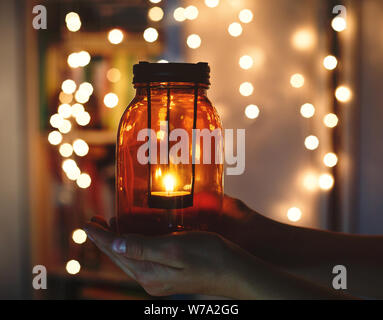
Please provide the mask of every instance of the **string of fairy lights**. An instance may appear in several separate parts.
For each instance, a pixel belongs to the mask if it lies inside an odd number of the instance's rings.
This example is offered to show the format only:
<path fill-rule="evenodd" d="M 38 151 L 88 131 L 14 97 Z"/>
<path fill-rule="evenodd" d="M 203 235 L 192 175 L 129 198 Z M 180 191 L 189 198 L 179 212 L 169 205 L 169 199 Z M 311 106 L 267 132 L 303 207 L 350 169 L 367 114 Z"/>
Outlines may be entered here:
<path fill-rule="evenodd" d="M 91 184 L 91 178 L 88 173 L 81 171 L 75 160 L 75 156 L 84 157 L 89 153 L 89 145 L 82 139 L 71 139 L 68 135 L 75 124 L 81 127 L 88 125 L 92 119 L 84 106 L 88 101 L 93 92 L 93 86 L 88 82 L 84 82 L 78 85 L 73 79 L 67 79 L 62 82 L 59 98 L 60 102 L 56 113 L 51 116 L 50 123 L 54 130 L 49 133 L 48 140 L 52 145 L 59 146 L 58 150 L 63 159 L 62 168 L 69 180 L 75 181 L 79 188 L 88 188 Z M 334 177 L 329 173 L 325 172 L 318 175 L 312 174 L 305 175 L 303 186 L 311 191 L 318 187 L 324 191 L 330 190 L 334 183 Z M 240 8 L 238 14 L 238 20 L 229 24 L 227 28 L 229 35 L 235 38 L 239 37 L 243 32 L 244 25 L 251 23 L 254 18 L 253 12 L 247 8 Z M 312 31 L 305 29 L 295 31 L 292 37 L 292 45 L 299 50 L 305 50 L 313 46 L 313 36 Z M 179 23 L 189 20 L 198 19 L 199 11 L 193 4 L 186 7 L 177 7 L 171 13 L 174 20 Z M 67 58 L 67 65 L 72 69 L 83 68 L 91 62 L 91 56 L 86 50 L 70 53 Z M 162 8 L 158 5 L 162 0 L 148 0 L 153 5 L 148 10 L 148 19 L 155 24 L 163 19 L 165 14 Z M 81 18 L 76 12 L 69 12 L 64 19 L 69 32 L 78 32 L 81 28 Z M 346 85 L 341 85 L 335 89 L 335 98 L 343 104 L 351 100 L 352 92 Z M 257 57 L 250 53 L 241 56 L 238 61 L 239 67 L 244 70 L 250 70 L 257 62 Z M 107 33 L 106 38 L 113 45 L 118 45 L 124 41 L 125 35 L 123 30 L 115 28 Z M 143 38 L 147 43 L 152 43 L 158 40 L 159 34 L 155 26 L 150 26 L 143 31 Z M 195 50 L 203 44 L 200 35 L 193 33 L 186 37 L 186 46 Z M 319 147 L 319 138 L 313 134 L 309 134 L 304 140 L 304 145 L 307 150 L 314 151 Z M 106 108 L 113 108 L 118 105 L 119 99 L 116 93 L 110 92 L 105 94 L 103 101 Z M 253 96 L 254 87 L 250 80 L 239 84 L 239 94 L 245 97 Z M 307 119 L 314 117 L 316 112 L 314 104 L 304 103 L 300 108 L 301 116 Z M 327 152 L 323 158 L 324 167 L 331 168 L 337 165 L 339 157 L 333 152 Z M 333 55 L 328 55 L 323 58 L 323 67 L 330 72 L 338 66 L 338 59 Z M 290 76 L 290 85 L 296 89 L 302 88 L 305 83 L 304 74 L 296 73 Z M 340 16 L 336 16 L 331 23 L 332 28 L 337 32 L 342 32 L 347 28 L 346 20 Z M 248 104 L 244 109 L 245 116 L 250 119 L 256 119 L 260 113 L 259 107 L 254 104 Z M 293 222 L 300 220 L 303 214 L 299 207 L 289 207 L 286 214 L 288 219 Z M 333 113 L 327 113 L 323 119 L 324 125 L 330 129 L 338 125 L 338 116 Z M 87 239 L 86 233 L 81 229 L 75 229 L 72 234 L 72 240 L 78 244 L 84 243 Z M 74 259 L 67 262 L 66 267 L 67 273 L 76 274 L 82 269 L 80 263 Z M 106 76 L 110 82 L 115 83 L 121 79 L 121 72 L 113 67 L 107 71 Z M 220 0 L 205 0 L 203 4 L 212 9 L 220 5 Z M 167 63 L 167 60 L 161 59 L 156 62 Z"/>

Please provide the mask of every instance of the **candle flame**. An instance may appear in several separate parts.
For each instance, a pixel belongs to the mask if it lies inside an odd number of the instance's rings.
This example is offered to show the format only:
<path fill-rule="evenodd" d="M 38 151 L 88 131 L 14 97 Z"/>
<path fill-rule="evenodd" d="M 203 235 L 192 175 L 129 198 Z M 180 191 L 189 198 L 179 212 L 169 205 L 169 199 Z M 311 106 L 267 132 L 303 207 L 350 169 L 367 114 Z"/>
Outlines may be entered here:
<path fill-rule="evenodd" d="M 165 189 L 167 192 L 171 192 L 174 191 L 175 183 L 175 178 L 170 174 L 166 174 L 164 177 L 163 181 L 164 183 Z"/>

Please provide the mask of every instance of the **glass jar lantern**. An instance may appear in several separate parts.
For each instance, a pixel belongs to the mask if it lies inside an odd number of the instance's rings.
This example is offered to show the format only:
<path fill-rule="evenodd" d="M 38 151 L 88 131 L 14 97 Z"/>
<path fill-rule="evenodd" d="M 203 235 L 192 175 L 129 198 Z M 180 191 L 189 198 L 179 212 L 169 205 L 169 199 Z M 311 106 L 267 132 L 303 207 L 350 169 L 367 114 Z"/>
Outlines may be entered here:
<path fill-rule="evenodd" d="M 123 114 L 119 125 L 117 141 L 116 182 L 117 208 L 117 229 L 119 233 L 136 233 L 153 235 L 185 230 L 211 230 L 210 224 L 220 214 L 223 194 L 223 149 L 221 121 L 216 110 L 207 97 L 210 69 L 207 63 L 155 63 L 141 62 L 133 67 L 134 78 L 133 82 L 136 89 L 136 95 Z"/>

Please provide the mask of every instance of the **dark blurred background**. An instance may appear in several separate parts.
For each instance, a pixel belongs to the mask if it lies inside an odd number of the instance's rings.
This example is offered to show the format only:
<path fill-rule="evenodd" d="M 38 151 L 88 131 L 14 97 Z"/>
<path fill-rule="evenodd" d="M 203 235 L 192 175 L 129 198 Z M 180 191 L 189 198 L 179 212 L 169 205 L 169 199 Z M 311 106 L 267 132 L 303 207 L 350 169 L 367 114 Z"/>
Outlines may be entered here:
<path fill-rule="evenodd" d="M 134 94 L 132 83 L 132 66 L 139 61 L 164 62 L 208 62 L 211 68 L 211 85 L 208 95 L 220 114 L 225 128 L 246 128 L 246 170 L 242 176 L 225 176 L 225 193 L 241 199 L 252 208 L 273 219 L 287 223 L 337 231 L 370 234 L 383 234 L 383 142 L 383 91 L 381 87 L 383 72 L 383 2 L 379 0 L 349 1 L 315 0 L 128 0 L 77 0 L 21 1 L 1 0 L 0 5 L 1 58 L 0 63 L 1 118 L 0 251 L 0 298 L 147 299 L 148 295 L 118 269 L 88 241 L 81 227 L 93 215 L 112 216 L 114 211 L 114 147 L 118 121 Z M 33 290 L 31 285 L 33 265 L 45 265 L 48 271 L 48 290 Z M 32 22 L 39 12 L 31 12 L 36 5 L 44 5 L 47 15 L 47 28 L 35 30 Z M 332 11 L 336 5 L 343 5 L 346 11 Z"/>

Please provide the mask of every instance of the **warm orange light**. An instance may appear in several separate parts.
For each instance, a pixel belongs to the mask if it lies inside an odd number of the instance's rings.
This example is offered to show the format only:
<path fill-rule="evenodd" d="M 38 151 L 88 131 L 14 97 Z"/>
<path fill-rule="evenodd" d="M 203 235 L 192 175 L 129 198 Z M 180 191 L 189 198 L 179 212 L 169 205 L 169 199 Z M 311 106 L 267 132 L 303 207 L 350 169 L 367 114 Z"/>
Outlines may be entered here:
<path fill-rule="evenodd" d="M 176 183 L 174 176 L 170 174 L 166 174 L 163 180 L 164 185 L 167 192 L 171 192 L 174 191 L 175 185 L 175 181 Z"/>

